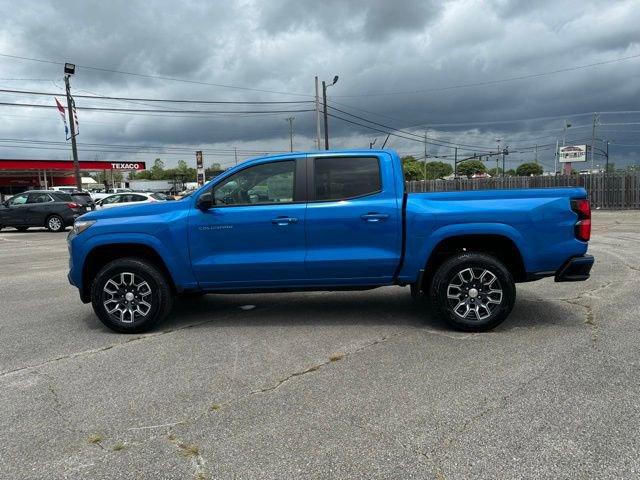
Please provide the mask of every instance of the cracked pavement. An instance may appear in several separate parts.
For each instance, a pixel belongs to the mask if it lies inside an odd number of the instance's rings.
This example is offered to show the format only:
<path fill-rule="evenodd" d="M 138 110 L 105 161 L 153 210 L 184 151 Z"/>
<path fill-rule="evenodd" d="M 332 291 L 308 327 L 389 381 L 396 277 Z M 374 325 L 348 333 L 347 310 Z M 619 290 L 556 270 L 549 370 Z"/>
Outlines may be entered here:
<path fill-rule="evenodd" d="M 590 281 L 558 284 L 549 279 L 518 285 L 518 299 L 510 319 L 492 333 L 472 334 L 450 331 L 429 313 L 423 301 L 413 301 L 407 288 L 392 287 L 362 292 L 217 295 L 178 301 L 171 317 L 156 331 L 132 337 L 105 330 L 66 280 L 67 255 L 64 235 L 35 230 L 20 234 L 8 229 L 0 232 L 0 406 L 0 479 L 49 479 L 378 478 L 463 479 L 476 478 L 640 478 L 640 328 L 640 212 L 595 212 L 590 252 L 597 257 Z"/>

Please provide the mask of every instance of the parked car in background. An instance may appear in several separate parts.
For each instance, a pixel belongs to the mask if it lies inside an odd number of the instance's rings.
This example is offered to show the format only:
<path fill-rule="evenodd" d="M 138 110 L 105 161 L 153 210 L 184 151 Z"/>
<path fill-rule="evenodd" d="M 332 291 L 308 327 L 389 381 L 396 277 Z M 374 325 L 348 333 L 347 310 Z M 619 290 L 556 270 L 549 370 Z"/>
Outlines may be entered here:
<path fill-rule="evenodd" d="M 158 202 L 172 200 L 174 199 L 161 193 L 129 192 L 131 193 L 126 193 L 114 194 L 97 201 L 96 204 L 98 209 L 103 209 L 126 205 Z"/>
<path fill-rule="evenodd" d="M 121 193 L 126 193 L 134 191 L 128 188 L 109 188 L 111 189 L 106 189 L 92 192 L 91 195 L 94 201 L 100 200 L 114 194 Z"/>
<path fill-rule="evenodd" d="M 91 210 L 95 210 L 96 206 L 95 202 L 89 193 L 84 191 L 73 191 L 69 193 L 71 194 L 73 200 L 78 203 L 86 207 L 88 211 Z"/>
<path fill-rule="evenodd" d="M 0 229 L 6 227 L 13 227 L 20 231 L 25 231 L 31 227 L 45 227 L 51 231 L 59 232 L 64 231 L 67 226 L 72 226 L 76 218 L 87 212 L 87 206 L 76 201 L 70 194 L 58 191 L 34 190 L 15 195 L 0 205 Z"/>

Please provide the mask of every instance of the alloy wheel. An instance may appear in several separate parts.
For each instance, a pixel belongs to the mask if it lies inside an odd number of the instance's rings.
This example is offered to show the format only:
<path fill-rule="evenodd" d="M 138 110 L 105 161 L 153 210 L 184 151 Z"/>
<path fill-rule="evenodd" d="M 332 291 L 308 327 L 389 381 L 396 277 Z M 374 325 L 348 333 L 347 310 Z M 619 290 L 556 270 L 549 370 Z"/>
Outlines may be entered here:
<path fill-rule="evenodd" d="M 453 313 L 461 319 L 479 321 L 487 319 L 501 305 L 503 298 L 503 291 L 499 281 L 495 274 L 485 268 L 467 268 L 458 272 L 451 280 L 447 288 L 447 299 Z"/>
<path fill-rule="evenodd" d="M 121 272 L 111 277 L 105 284 L 103 288 L 103 305 L 106 311 L 113 319 L 122 323 L 131 323 L 146 318 L 152 310 L 152 290 L 148 282 L 139 276 L 131 272 Z"/>
<path fill-rule="evenodd" d="M 50 229 L 56 231 L 62 228 L 62 222 L 59 217 L 53 216 L 48 221 L 48 225 Z"/>

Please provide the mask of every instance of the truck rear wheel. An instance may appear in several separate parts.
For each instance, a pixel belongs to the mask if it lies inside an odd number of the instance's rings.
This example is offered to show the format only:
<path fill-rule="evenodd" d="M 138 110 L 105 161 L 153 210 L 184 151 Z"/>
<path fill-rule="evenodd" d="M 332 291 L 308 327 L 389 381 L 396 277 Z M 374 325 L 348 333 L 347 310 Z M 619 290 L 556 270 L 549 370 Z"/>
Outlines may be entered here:
<path fill-rule="evenodd" d="M 96 314 L 103 324 L 114 331 L 126 333 L 139 333 L 150 329 L 167 316 L 172 307 L 173 297 L 169 284 L 165 276 L 152 264 L 136 258 L 124 258 L 114 260 L 103 267 L 96 276 L 92 285 L 92 305 Z"/>
<path fill-rule="evenodd" d="M 478 253 L 463 253 L 447 259 L 437 270 L 431 282 L 430 291 L 431 300 L 439 315 L 456 329 L 467 331 L 488 331 L 503 322 L 509 315 L 514 305 L 516 294 L 515 283 L 511 274 L 501 261 L 491 255 Z"/>

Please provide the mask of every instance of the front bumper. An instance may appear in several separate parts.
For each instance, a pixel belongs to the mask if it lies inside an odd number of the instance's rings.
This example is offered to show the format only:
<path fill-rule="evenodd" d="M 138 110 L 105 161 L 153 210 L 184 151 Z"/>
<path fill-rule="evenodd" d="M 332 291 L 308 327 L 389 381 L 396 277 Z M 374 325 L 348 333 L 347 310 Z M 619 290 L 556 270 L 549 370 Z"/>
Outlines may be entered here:
<path fill-rule="evenodd" d="M 582 281 L 587 280 L 590 276 L 590 271 L 594 262 L 594 257 L 590 255 L 583 255 L 581 256 L 573 257 L 566 261 L 555 274 L 555 282 L 565 282 Z"/>

